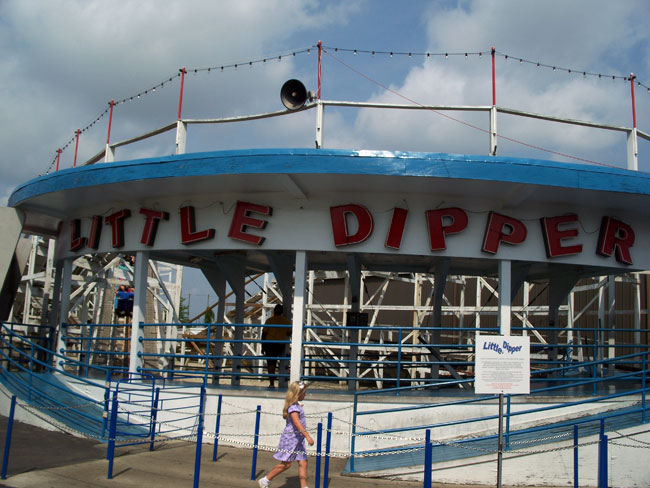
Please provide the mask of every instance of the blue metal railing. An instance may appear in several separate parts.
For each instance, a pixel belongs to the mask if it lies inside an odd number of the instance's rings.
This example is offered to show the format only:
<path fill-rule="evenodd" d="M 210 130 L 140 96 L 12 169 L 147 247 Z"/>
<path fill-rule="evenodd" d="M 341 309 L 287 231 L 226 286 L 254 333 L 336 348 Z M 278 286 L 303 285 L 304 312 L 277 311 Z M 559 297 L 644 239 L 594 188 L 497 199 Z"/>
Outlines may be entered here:
<path fill-rule="evenodd" d="M 351 389 L 378 389 L 383 391 L 395 387 L 435 384 L 437 388 L 445 387 L 470 389 L 471 385 L 460 380 L 473 378 L 474 334 L 498 334 L 497 328 L 417 327 L 383 326 L 309 326 L 304 326 L 303 356 L 301 360 L 301 377 L 309 381 L 347 382 Z M 192 330 L 203 330 L 202 334 L 182 336 L 179 329 L 188 325 L 180 324 L 141 324 L 144 334 L 139 360 L 142 365 L 137 371 L 160 377 L 181 379 L 188 376 L 204 375 L 207 381 L 217 383 L 221 380 L 257 379 L 261 381 L 273 376 L 288 379 L 288 352 L 280 356 L 266 357 L 262 352 L 262 345 L 270 343 L 290 345 L 290 340 L 269 341 L 260 339 L 261 327 L 285 327 L 281 325 L 237 324 L 192 324 Z M 650 350 L 648 345 L 626 343 L 622 340 L 599 343 L 598 338 L 601 332 L 615 339 L 619 334 L 644 333 L 646 329 L 624 330 L 597 328 L 573 328 L 574 339 L 565 344 L 539 342 L 536 337 L 531 337 L 531 383 L 537 386 L 554 384 L 591 385 L 594 389 L 597 382 L 583 383 L 584 378 L 608 378 L 614 371 L 603 371 L 603 365 L 616 369 L 639 369 L 639 357 L 628 354 Z M 66 347 L 60 352 L 65 370 L 87 377 L 99 368 L 121 372 L 128 366 L 129 348 L 125 345 L 131 340 L 130 327 L 119 324 L 86 324 L 75 334 L 70 326 L 64 330 L 62 340 Z M 272 375 L 267 370 L 266 360 L 279 360 L 284 367 Z M 550 327 L 536 327 L 537 333 L 544 335 L 567 330 Z M 619 356 L 615 364 L 597 361 L 612 351 Z M 125 336 L 113 337 L 117 327 L 122 328 Z M 513 333 L 524 332 L 526 328 L 512 327 Z M 158 330 L 167 328 L 162 337 L 158 337 Z M 617 377 L 616 382 L 629 381 L 623 377 Z"/>
<path fill-rule="evenodd" d="M 590 377 L 560 385 L 555 384 L 530 390 L 530 395 L 506 395 L 507 403 L 505 429 L 506 449 L 512 449 L 515 437 L 532 438 L 528 445 L 535 443 L 535 439 L 552 430 L 567 430 L 563 435 L 569 436 L 572 426 L 598 422 L 611 421 L 620 417 L 638 416 L 637 422 L 646 423 L 648 406 L 646 402 L 647 379 L 650 374 L 647 367 L 648 352 L 636 354 L 631 354 L 617 358 L 578 364 L 530 373 L 534 375 L 567 371 L 575 368 L 604 367 L 637 364 L 642 366 L 637 370 L 618 374 L 608 377 Z M 435 409 L 450 408 L 496 401 L 497 395 L 484 395 L 456 400 L 368 410 L 359 410 L 359 399 L 368 395 L 407 395 L 416 390 L 435 389 L 439 385 L 413 386 L 387 389 L 379 391 L 360 391 L 355 393 L 352 425 L 350 470 L 354 471 L 354 457 L 361 454 L 397 452 L 404 448 L 405 440 L 399 441 L 399 436 L 414 432 L 463 426 L 465 431 L 474 433 L 471 438 L 466 434 L 443 444 L 454 446 L 461 446 L 497 440 L 496 432 L 480 436 L 475 436 L 479 428 L 473 427 L 498 420 L 498 414 L 417 425 L 411 424 L 406 427 L 364 429 L 360 431 L 358 427 L 361 418 L 366 417 L 372 418 L 375 425 L 381 425 L 381 416 L 386 415 L 390 418 L 407 411 L 426 410 L 433 417 Z M 510 420 L 517 419 L 521 425 L 530 419 L 539 418 L 539 414 L 581 405 L 600 405 L 624 401 L 625 408 L 612 409 L 606 412 L 581 418 L 576 414 L 569 420 L 539 426 L 513 429 Z M 571 401 L 560 401 L 551 405 L 530 407 L 512 411 L 511 404 L 513 398 L 524 397 L 528 398 L 545 395 L 560 395 L 564 389 L 571 396 Z M 387 434 L 395 437 L 399 445 L 370 450 L 357 450 L 357 439 Z M 577 387 L 588 386 L 585 392 L 594 395 L 574 400 Z M 593 434 L 593 429 L 581 429 L 581 436 Z M 609 392 L 609 385 L 617 385 L 613 392 Z M 468 383 L 472 380 L 462 380 L 453 383 Z"/>

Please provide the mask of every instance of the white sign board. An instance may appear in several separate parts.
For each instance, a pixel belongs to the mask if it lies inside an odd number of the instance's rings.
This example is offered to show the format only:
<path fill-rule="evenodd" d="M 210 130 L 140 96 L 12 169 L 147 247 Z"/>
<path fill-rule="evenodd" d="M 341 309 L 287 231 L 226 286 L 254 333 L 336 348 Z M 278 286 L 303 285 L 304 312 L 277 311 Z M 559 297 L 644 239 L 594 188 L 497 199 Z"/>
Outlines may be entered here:
<path fill-rule="evenodd" d="M 476 362 L 475 375 L 475 393 L 484 394 L 525 394 L 530 393 L 530 338 L 526 336 L 509 336 L 477 335 L 475 357 Z"/>

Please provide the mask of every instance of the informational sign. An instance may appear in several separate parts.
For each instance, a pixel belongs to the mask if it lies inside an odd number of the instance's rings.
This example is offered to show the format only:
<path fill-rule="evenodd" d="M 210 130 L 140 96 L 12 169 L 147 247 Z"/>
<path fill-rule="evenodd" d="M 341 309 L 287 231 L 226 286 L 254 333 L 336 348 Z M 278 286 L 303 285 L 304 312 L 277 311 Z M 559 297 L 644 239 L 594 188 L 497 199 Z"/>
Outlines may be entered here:
<path fill-rule="evenodd" d="M 510 336 L 476 335 L 475 365 L 475 392 L 481 394 L 525 394 L 530 393 L 530 338 L 526 336 Z"/>

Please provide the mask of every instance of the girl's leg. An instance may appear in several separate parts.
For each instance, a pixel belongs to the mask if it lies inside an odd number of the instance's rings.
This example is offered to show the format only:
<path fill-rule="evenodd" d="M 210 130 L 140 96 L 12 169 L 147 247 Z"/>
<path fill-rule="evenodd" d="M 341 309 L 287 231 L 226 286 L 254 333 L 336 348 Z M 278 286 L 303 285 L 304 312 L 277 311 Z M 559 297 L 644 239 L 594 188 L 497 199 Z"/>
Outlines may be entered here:
<path fill-rule="evenodd" d="M 273 467 L 271 471 L 266 475 L 266 477 L 269 481 L 271 480 L 278 475 L 290 468 L 291 464 L 291 462 L 280 462 L 280 463 Z"/>
<path fill-rule="evenodd" d="M 302 461 L 298 461 L 298 469 L 300 485 L 301 488 L 303 488 L 308 487 L 307 482 L 308 462 L 309 461 L 306 460 Z"/>

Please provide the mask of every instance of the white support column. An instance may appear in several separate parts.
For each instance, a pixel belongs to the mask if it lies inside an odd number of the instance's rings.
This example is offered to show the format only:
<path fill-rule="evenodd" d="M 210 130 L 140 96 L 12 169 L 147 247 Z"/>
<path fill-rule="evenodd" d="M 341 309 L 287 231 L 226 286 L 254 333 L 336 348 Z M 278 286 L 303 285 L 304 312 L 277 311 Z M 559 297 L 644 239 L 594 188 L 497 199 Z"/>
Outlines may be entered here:
<path fill-rule="evenodd" d="M 476 329 L 480 329 L 481 325 L 481 318 L 480 314 L 482 298 L 482 277 L 475 277 L 475 307 L 476 311 L 474 315 L 475 318 L 474 323 Z M 480 330 L 476 330 L 476 334 L 480 334 Z"/>
<path fill-rule="evenodd" d="M 524 328 L 522 334 L 524 336 L 528 336 L 528 331 L 527 326 L 529 313 L 528 312 L 529 303 L 530 299 L 530 283 L 526 281 L 524 284 L 523 293 L 523 301 L 522 324 Z"/>
<path fill-rule="evenodd" d="M 56 243 L 55 239 L 49 239 L 48 244 L 46 264 L 44 285 L 43 286 L 43 293 L 41 317 L 40 324 L 43 326 L 48 324 L 48 312 L 50 301 L 53 296 L 53 292 L 52 287 L 54 275 L 54 260 Z M 40 333 L 45 333 L 44 328 Z"/>
<path fill-rule="evenodd" d="M 361 301 L 362 279 L 361 263 L 357 254 L 347 254 L 347 263 L 349 279 L 350 307 L 350 313 L 358 313 L 361 309 Z M 348 355 L 348 367 L 349 373 L 348 378 L 357 378 L 358 373 L 358 345 L 350 345 Z M 359 329 L 350 330 L 346 329 L 348 342 L 354 344 L 358 344 L 360 336 Z M 348 379 L 348 390 L 356 390 L 357 381 Z M 345 327 L 350 325 L 350 317 L 346 315 Z"/>
<path fill-rule="evenodd" d="M 138 251 L 135 258 L 134 295 L 131 335 L 131 343 L 129 361 L 129 373 L 137 373 L 138 369 L 142 367 L 143 363 L 142 359 L 138 353 L 142 353 L 144 349 L 143 344 L 140 339 L 144 337 L 144 330 L 140 327 L 140 323 L 145 321 L 146 313 L 147 277 L 149 266 L 149 251 Z"/>
<path fill-rule="evenodd" d="M 243 350 L 243 341 L 244 329 L 240 325 L 244 323 L 245 307 L 245 279 L 246 267 L 244 261 L 235 256 L 221 256 L 217 262 L 218 267 L 225 277 L 235 295 L 235 304 L 234 337 L 235 341 L 232 345 L 232 351 L 235 358 L 232 359 L 232 369 L 233 375 L 231 381 L 231 386 L 239 386 L 241 382 L 241 369 Z M 220 302 L 225 301 L 220 299 Z"/>
<path fill-rule="evenodd" d="M 223 333 L 225 316 L 226 294 L 226 277 L 218 268 L 209 268 L 203 267 L 201 270 L 218 297 L 218 303 L 215 318 L 215 326 L 212 327 L 211 338 L 215 339 L 219 341 L 223 338 Z M 213 359 L 214 372 L 220 372 L 221 368 L 224 343 L 217 341 L 211 349 L 212 355 L 217 357 Z M 212 379 L 213 384 L 219 384 L 219 376 L 215 375 Z"/>
<path fill-rule="evenodd" d="M 32 324 L 33 309 L 32 308 L 32 291 L 35 279 L 31 278 L 25 281 L 25 291 L 23 307 L 23 323 L 28 324 Z M 35 268 L 38 247 L 39 245 L 39 238 L 34 235 L 31 238 L 31 246 L 29 260 L 28 259 L 27 275 L 33 277 Z M 37 330 L 30 326 L 27 331 L 32 334 Z"/>
<path fill-rule="evenodd" d="M 603 328 L 605 327 L 605 290 L 606 282 L 598 288 L 598 331 L 596 335 L 598 346 L 595 352 L 595 356 L 594 361 L 601 360 L 604 358 L 602 346 L 605 340 Z"/>
<path fill-rule="evenodd" d="M 308 287 L 307 308 L 306 323 L 311 324 L 313 319 L 312 318 L 313 314 L 312 313 L 313 300 L 314 294 L 314 290 L 315 276 L 314 271 L 310 270 L 308 273 Z"/>
<path fill-rule="evenodd" d="M 500 260 L 498 269 L 499 277 L 499 286 L 498 319 L 500 334 L 504 336 L 510 336 L 511 328 L 511 261 L 507 260 Z"/>
<path fill-rule="evenodd" d="M 296 251 L 295 270 L 295 281 L 293 301 L 291 350 L 290 371 L 290 382 L 299 381 L 301 376 L 301 368 L 304 316 L 305 318 L 305 302 L 306 288 L 307 266 L 307 257 L 305 251 Z"/>
<path fill-rule="evenodd" d="M 450 262 L 450 258 L 443 258 L 439 265 L 436 267 L 434 281 L 434 289 L 433 293 L 434 301 L 433 306 L 432 325 L 434 329 L 433 333 L 429 336 L 431 345 L 429 347 L 432 354 L 432 363 L 430 375 L 431 379 L 438 379 L 441 364 L 433 364 L 434 361 L 443 361 L 440 353 L 442 318 L 442 307 L 444 296 L 444 292 L 449 272 Z"/>
<path fill-rule="evenodd" d="M 641 302 L 641 276 L 638 272 L 631 275 L 634 285 L 634 293 L 633 297 L 634 309 L 634 315 L 633 319 L 634 323 L 634 345 L 635 343 L 634 353 L 639 354 L 641 351 L 640 347 L 641 339 L 641 316 L 640 312 Z"/>
<path fill-rule="evenodd" d="M 67 333 L 68 311 L 70 307 L 70 298 L 72 283 L 72 267 L 74 258 L 67 258 L 63 260 L 63 264 L 60 309 L 60 319 L 58 325 L 58 334 L 56 350 L 56 354 L 64 354 L 66 347 L 66 342 L 64 337 Z M 63 370 L 64 362 L 62 358 L 55 359 L 55 368 Z"/>
<path fill-rule="evenodd" d="M 613 359 L 615 356 L 615 339 L 616 335 L 611 331 L 616 328 L 616 299 L 615 288 L 616 276 L 611 274 L 608 278 L 608 323 L 606 335 L 606 341 L 609 346 L 607 349 L 607 359 Z M 611 361 L 608 365 L 608 375 L 613 375 L 614 371 L 614 363 Z"/>
<path fill-rule="evenodd" d="M 459 314 L 458 323 L 459 329 L 458 340 L 458 344 L 462 344 L 464 339 L 462 330 L 464 327 L 465 303 L 466 281 L 464 275 L 461 279 L 460 293 Z"/>
<path fill-rule="evenodd" d="M 574 332 L 575 324 L 575 312 L 574 293 L 570 292 L 568 296 L 568 303 L 567 326 L 567 330 L 566 339 L 568 348 L 573 342 L 573 351 L 577 351 L 575 344 Z"/>

